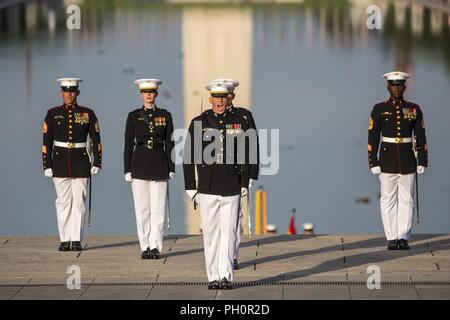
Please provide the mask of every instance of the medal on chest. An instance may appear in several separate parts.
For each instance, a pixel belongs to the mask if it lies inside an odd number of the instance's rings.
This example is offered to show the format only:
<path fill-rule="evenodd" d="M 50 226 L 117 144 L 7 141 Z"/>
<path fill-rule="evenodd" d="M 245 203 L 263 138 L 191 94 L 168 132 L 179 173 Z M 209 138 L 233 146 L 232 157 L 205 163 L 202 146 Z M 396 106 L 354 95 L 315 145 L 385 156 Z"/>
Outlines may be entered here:
<path fill-rule="evenodd" d="M 88 124 L 89 122 L 89 113 L 74 113 L 75 121 L 75 123 L 80 124 Z"/>
<path fill-rule="evenodd" d="M 409 120 L 411 121 L 416 119 L 417 115 L 417 113 L 416 108 L 403 108 L 403 113 L 404 119 Z"/>

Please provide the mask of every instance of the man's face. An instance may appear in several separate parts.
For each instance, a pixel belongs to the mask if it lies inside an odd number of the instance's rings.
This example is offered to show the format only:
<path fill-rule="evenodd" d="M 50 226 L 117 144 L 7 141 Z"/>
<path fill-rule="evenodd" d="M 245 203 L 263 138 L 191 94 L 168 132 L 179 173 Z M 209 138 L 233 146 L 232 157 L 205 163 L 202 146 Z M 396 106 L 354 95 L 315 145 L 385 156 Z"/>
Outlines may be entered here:
<path fill-rule="evenodd" d="M 80 92 L 79 90 L 73 91 L 67 91 L 61 90 L 61 95 L 63 99 L 65 105 L 71 106 L 72 105 L 76 104 L 77 100 L 77 96 L 78 96 Z"/>
<path fill-rule="evenodd" d="M 213 111 L 218 114 L 222 114 L 225 112 L 226 108 L 229 104 L 229 100 L 228 95 L 224 95 L 226 96 L 219 96 L 221 97 L 213 96 L 215 97 L 210 97 L 209 100 L 212 106 Z"/>
<path fill-rule="evenodd" d="M 233 93 L 228 94 L 228 101 L 229 99 L 228 104 L 228 106 L 231 106 L 233 103 L 233 101 L 235 97 L 234 91 Z"/>
<path fill-rule="evenodd" d="M 145 103 L 150 104 L 154 104 L 157 96 L 158 95 L 157 91 L 153 90 L 141 90 L 141 96 L 144 102 Z"/>
<path fill-rule="evenodd" d="M 390 96 L 394 99 L 398 99 L 396 100 L 403 98 L 403 94 L 406 88 L 407 87 L 403 84 L 388 84 L 387 88 L 390 94 Z"/>

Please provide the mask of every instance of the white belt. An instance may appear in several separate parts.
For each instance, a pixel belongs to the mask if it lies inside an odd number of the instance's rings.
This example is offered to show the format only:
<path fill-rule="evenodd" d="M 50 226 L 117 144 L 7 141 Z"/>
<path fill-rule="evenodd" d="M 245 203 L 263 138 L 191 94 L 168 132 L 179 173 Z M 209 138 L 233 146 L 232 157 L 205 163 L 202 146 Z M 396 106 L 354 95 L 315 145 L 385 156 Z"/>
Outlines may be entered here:
<path fill-rule="evenodd" d="M 382 136 L 382 142 L 393 143 L 410 143 L 412 142 L 412 138 L 410 137 L 406 138 L 402 138 L 400 137 L 396 138 L 386 137 Z"/>
<path fill-rule="evenodd" d="M 54 141 L 54 145 L 58 147 L 62 147 L 71 149 L 72 148 L 83 148 L 87 147 L 87 142 L 81 143 L 66 142 Z"/>

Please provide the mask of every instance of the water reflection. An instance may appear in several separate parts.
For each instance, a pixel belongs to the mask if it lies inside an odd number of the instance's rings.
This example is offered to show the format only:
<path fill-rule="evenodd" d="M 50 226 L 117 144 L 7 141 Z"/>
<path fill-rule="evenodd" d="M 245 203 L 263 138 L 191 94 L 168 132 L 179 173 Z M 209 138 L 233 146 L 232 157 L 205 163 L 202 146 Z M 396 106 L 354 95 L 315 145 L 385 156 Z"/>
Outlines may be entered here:
<path fill-rule="evenodd" d="M 203 110 L 209 109 L 208 96 L 204 85 L 219 76 L 226 78 L 239 79 L 240 84 L 235 103 L 240 106 L 251 107 L 251 91 L 253 20 L 252 12 L 249 7 L 244 8 L 234 7 L 223 8 L 207 7 L 199 7 L 187 7 L 182 9 L 183 74 L 184 96 L 184 128 L 188 127 L 191 120 Z M 191 203 L 186 200 L 186 216 L 187 232 L 192 234 L 200 232 L 200 215 L 195 213 Z M 247 210 L 244 210 L 244 232 L 248 234 Z"/>
<path fill-rule="evenodd" d="M 376 195 L 372 195 L 372 201 L 353 201 L 367 198 L 366 192 L 376 192 L 377 186 L 361 171 L 355 178 L 360 187 L 344 184 L 339 186 L 340 174 L 332 170 L 338 166 L 335 162 L 326 164 L 331 170 L 321 168 L 323 164 L 305 156 L 305 146 L 323 141 L 329 135 L 350 143 L 357 136 L 356 147 L 350 146 L 335 150 L 338 158 L 354 157 L 348 170 L 361 166 L 365 169 L 364 149 L 366 110 L 347 109 L 353 122 L 342 126 L 358 128 L 342 133 L 335 125 L 333 117 L 345 122 L 332 110 L 313 111 L 304 106 L 316 105 L 317 97 L 345 110 L 347 100 L 333 88 L 347 85 L 362 75 L 352 62 L 366 58 L 374 67 L 362 67 L 371 74 L 363 77 L 375 78 L 390 69 L 401 69 L 414 74 L 436 66 L 446 72 L 433 75 L 447 90 L 433 91 L 433 87 L 415 88 L 414 93 L 425 101 L 448 102 L 450 81 L 450 1 L 326 0 L 317 1 L 307 0 L 281 5 L 242 2 L 235 4 L 194 5 L 181 1 L 159 2 L 127 1 L 67 1 L 48 0 L 44 1 L 15 2 L 13 6 L 0 9 L 0 77 L 5 86 L 1 89 L 2 105 L 25 105 L 34 117 L 27 116 L 27 126 L 38 128 L 45 108 L 56 103 L 53 81 L 64 73 L 75 73 L 88 79 L 89 86 L 82 89 L 87 101 L 104 114 L 104 140 L 109 149 L 110 167 L 105 167 L 100 183 L 98 211 L 111 214 L 115 223 L 99 227 L 102 232 L 133 232 L 133 216 L 127 214 L 128 224 L 120 225 L 124 215 L 111 213 L 115 211 L 129 212 L 128 185 L 120 185 L 123 106 L 131 110 L 130 102 L 139 103 L 131 83 L 134 78 L 151 75 L 162 77 L 165 81 L 159 98 L 162 104 L 171 106 L 176 126 L 185 128 L 192 117 L 199 114 L 201 101 L 207 108 L 207 96 L 203 85 L 215 77 L 229 77 L 239 79 L 241 84 L 237 91 L 237 104 L 252 108 L 259 126 L 267 128 L 281 128 L 281 149 L 284 166 L 277 177 L 263 177 L 261 181 L 269 192 L 269 222 L 279 224 L 278 232 L 284 232 L 291 206 L 300 205 L 318 227 L 317 231 L 379 231 L 376 215 L 366 224 L 347 225 L 330 219 L 330 209 L 342 212 L 345 222 L 362 210 L 358 205 L 370 203 L 370 210 L 377 212 Z M 15 212 L 27 212 L 28 206 L 18 201 L 2 201 L 2 225 L 0 232 L 36 232 L 33 226 L 17 223 Z M 40 144 L 36 129 L 28 134 L 17 137 L 20 144 L 31 148 L 26 157 L 34 162 L 21 163 L 27 168 L 23 174 L 36 178 L 29 188 L 40 189 L 43 183 L 36 163 L 40 163 L 34 148 Z M 170 233 L 198 233 L 199 213 L 193 213 L 190 204 L 180 201 L 173 204 L 172 212 L 185 213 L 171 218 L 176 226 Z M 351 100 L 365 105 L 376 102 L 383 84 L 373 80 L 369 85 L 359 84 L 360 90 Z M 67 30 L 66 25 L 66 7 L 75 3 L 81 7 L 82 30 Z M 375 4 L 381 8 L 383 25 L 381 30 L 370 30 L 366 27 L 367 7 Z M 302 187 L 298 190 L 299 179 L 296 164 L 308 167 L 307 171 L 323 173 L 316 185 L 310 182 L 318 177 L 303 175 Z M 17 199 L 21 187 L 2 183 L 2 199 Z M 42 212 L 53 212 L 54 208 L 48 194 L 34 195 Z M 450 203 L 430 196 L 430 212 L 448 210 Z M 450 227 L 449 220 L 437 213 L 428 231 Z M 19 171 L 20 161 L 1 171 L 2 182 L 14 179 L 12 172 Z M 328 86 L 337 98 L 330 98 L 307 82 L 314 80 Z M 176 199 L 183 199 L 183 184 L 180 166 L 174 186 Z M 2 133 L 16 129 L 7 121 L 10 111 L 1 108 Z M 329 157 L 329 150 L 311 148 L 307 150 L 321 160 Z M 48 214 L 44 221 L 36 220 L 41 231 L 55 223 Z M 15 97 L 11 92 L 25 84 L 27 94 Z M 449 181 L 440 181 L 436 188 L 450 191 Z M 3 150 L 10 145 L 6 135 L 0 142 Z M 19 119 L 28 112 L 15 110 L 12 115 Z M 430 122 L 437 128 L 440 120 L 429 115 Z M 449 136 L 449 130 L 439 129 L 439 137 Z M 319 124 L 302 120 L 322 118 Z M 332 205 L 322 202 L 325 193 Z M 450 159 L 448 151 L 439 159 Z M 346 191 L 344 195 L 334 190 L 341 188 Z M 360 189 L 367 190 L 360 194 L 352 194 Z M 430 90 L 435 97 L 427 100 Z"/>

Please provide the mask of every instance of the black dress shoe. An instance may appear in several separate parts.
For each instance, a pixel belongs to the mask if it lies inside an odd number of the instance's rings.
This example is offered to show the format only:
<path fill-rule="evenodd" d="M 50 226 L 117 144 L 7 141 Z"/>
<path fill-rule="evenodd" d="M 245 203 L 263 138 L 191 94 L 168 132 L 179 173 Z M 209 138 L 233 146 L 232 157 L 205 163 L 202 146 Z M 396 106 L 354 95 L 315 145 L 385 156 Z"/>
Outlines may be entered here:
<path fill-rule="evenodd" d="M 160 253 L 158 249 L 156 248 L 155 248 L 151 250 L 150 253 L 150 258 L 153 259 L 160 259 Z"/>
<path fill-rule="evenodd" d="M 234 259 L 233 266 L 234 270 L 239 270 L 240 266 L 239 268 L 239 264 L 237 260 L 238 259 Z"/>
<path fill-rule="evenodd" d="M 141 255 L 141 259 L 150 259 L 150 249 L 149 247 L 144 251 L 143 251 Z"/>
<path fill-rule="evenodd" d="M 70 251 L 70 241 L 66 241 L 68 242 L 61 242 L 59 247 L 58 250 L 59 251 Z"/>
<path fill-rule="evenodd" d="M 398 241 L 396 240 L 389 240 L 388 242 L 387 249 L 390 250 L 397 250 L 398 248 Z"/>
<path fill-rule="evenodd" d="M 227 280 L 228 279 L 224 278 L 220 281 L 220 289 L 227 290 L 232 289 L 233 287 L 232 282 Z"/>
<path fill-rule="evenodd" d="M 81 242 L 79 241 L 74 241 L 72 242 L 72 246 L 71 250 L 74 251 L 82 251 L 82 249 Z"/>
<path fill-rule="evenodd" d="M 217 280 L 215 280 L 208 283 L 208 290 L 218 290 L 220 287 L 219 281 Z"/>
<path fill-rule="evenodd" d="M 399 242 L 399 249 L 402 250 L 409 250 L 410 248 L 407 240 L 403 239 L 400 239 Z"/>

